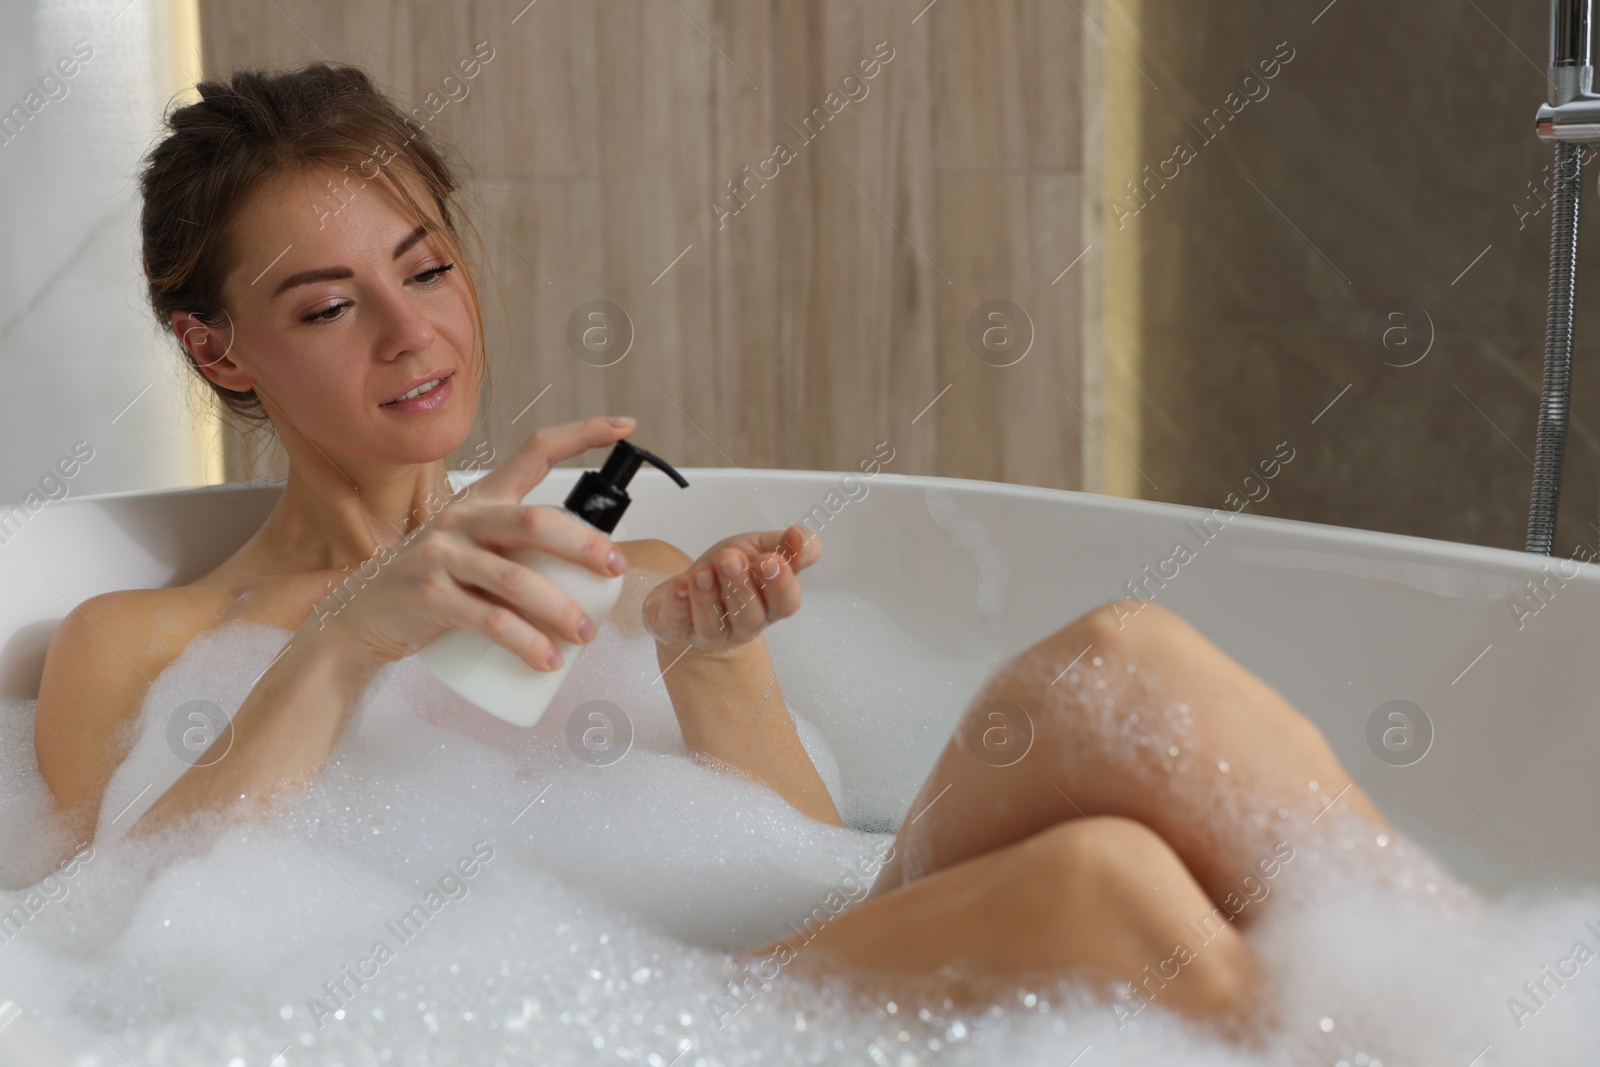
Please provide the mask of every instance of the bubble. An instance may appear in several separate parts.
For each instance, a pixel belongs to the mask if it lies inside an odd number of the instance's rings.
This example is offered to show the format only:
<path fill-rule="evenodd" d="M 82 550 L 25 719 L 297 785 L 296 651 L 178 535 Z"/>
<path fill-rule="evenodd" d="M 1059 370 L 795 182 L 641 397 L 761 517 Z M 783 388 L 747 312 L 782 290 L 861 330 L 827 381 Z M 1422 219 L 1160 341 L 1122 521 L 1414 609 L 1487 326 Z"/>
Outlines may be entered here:
<path fill-rule="evenodd" d="M 969 1009 L 897 989 L 867 1002 L 842 979 L 817 989 L 783 966 L 774 982 L 750 981 L 743 1006 L 728 998 L 737 950 L 764 944 L 871 886 L 862 866 L 888 844 L 993 661 L 940 659 L 947 683 L 891 627 L 850 596 L 807 595 L 806 610 L 769 633 L 769 648 L 800 739 L 848 827 L 807 819 L 765 786 L 690 756 L 662 685 L 652 639 L 623 628 L 652 579 L 629 572 L 618 625 L 604 624 L 535 729 L 512 728 L 458 699 L 413 658 L 386 666 L 373 680 L 317 783 L 260 820 L 229 828 L 203 849 L 179 838 L 105 846 L 0 951 L 0 987 L 85 1064 L 121 1063 L 96 1028 L 132 1063 L 589 1063 L 596 1057 L 657 1065 L 840 1062 L 854 1056 L 907 1066 L 942 1057 L 976 1065 L 1069 1061 L 1150 1065 L 1324 1062 L 1304 1041 L 1312 1035 L 1329 1059 L 1374 1067 L 1357 1049 L 1376 1049 L 1392 1063 L 1468 1063 L 1484 1048 L 1475 1031 L 1529 980 L 1570 950 L 1574 934 L 1600 910 L 1600 893 L 1576 892 L 1505 902 L 1473 898 L 1395 829 L 1376 830 L 1341 812 L 1283 823 L 1199 759 L 1187 781 L 1217 808 L 1214 832 L 1243 828 L 1269 842 L 1292 833 L 1295 850 L 1255 907 L 1276 909 L 1249 932 L 1272 1003 L 1291 1021 L 1243 1048 L 1153 1002 L 1124 1032 L 1105 1001 L 1075 982 L 1033 982 Z M 168 745 L 167 719 L 189 700 L 206 700 L 230 715 L 291 634 L 278 628 L 230 625 L 199 638 L 152 683 L 110 804 L 125 805 L 156 776 L 186 771 Z M 16 825 L 38 825 L 49 802 L 32 762 L 32 704 L 0 700 L 0 915 L 17 905 L 31 876 Z M 1496 1063 L 1578 1063 L 1600 1040 L 1600 985 L 1571 981 L 1514 1040 L 1495 1044 Z M 1138 768 L 1141 753 L 1198 752 L 1166 704 L 1146 703 L 1136 726 L 1124 695 L 1109 713 L 1088 702 L 1082 742 Z M 568 724 L 604 712 L 615 752 L 624 708 L 630 734 L 625 757 L 598 771 L 572 748 Z M 369 959 L 379 938 L 395 951 L 385 963 Z M 962 800 L 954 789 L 924 816 Z M 1063 664 L 1036 681 L 1044 692 Z"/>

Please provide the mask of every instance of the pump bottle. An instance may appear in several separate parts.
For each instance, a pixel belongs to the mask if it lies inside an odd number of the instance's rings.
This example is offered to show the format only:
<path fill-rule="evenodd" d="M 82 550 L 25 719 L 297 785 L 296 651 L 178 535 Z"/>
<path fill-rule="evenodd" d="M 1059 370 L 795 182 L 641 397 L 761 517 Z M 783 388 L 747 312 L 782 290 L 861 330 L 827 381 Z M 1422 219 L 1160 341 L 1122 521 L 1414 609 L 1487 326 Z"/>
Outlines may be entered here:
<path fill-rule="evenodd" d="M 449 687 L 472 703 L 506 721 L 522 727 L 531 727 L 539 720 L 584 647 L 552 635 L 553 644 L 561 651 L 562 665 L 552 670 L 537 670 L 508 648 L 467 629 L 455 629 L 441 634 L 418 651 L 419 658 Z M 600 470 L 582 474 L 565 500 L 563 510 L 609 535 L 615 530 L 631 500 L 625 488 L 644 462 L 652 463 L 684 488 L 689 484 L 671 465 L 649 452 L 624 440 L 618 442 Z M 535 548 L 504 551 L 505 556 L 543 575 L 578 603 L 598 627 L 604 622 L 620 597 L 625 575 L 603 577 L 588 568 Z"/>

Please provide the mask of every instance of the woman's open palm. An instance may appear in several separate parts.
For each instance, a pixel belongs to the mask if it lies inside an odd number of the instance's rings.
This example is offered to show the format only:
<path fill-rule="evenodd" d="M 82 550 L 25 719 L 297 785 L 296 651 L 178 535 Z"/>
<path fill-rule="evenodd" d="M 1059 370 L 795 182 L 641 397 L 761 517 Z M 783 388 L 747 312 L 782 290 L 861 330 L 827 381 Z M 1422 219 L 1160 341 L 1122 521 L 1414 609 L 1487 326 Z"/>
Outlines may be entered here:
<path fill-rule="evenodd" d="M 649 591 L 641 610 L 645 626 L 660 642 L 702 654 L 728 653 L 753 640 L 771 623 L 797 612 L 802 598 L 797 573 L 818 560 L 822 549 L 820 538 L 803 527 L 794 525 L 784 530 L 749 532 L 718 541 L 683 572 Z"/>

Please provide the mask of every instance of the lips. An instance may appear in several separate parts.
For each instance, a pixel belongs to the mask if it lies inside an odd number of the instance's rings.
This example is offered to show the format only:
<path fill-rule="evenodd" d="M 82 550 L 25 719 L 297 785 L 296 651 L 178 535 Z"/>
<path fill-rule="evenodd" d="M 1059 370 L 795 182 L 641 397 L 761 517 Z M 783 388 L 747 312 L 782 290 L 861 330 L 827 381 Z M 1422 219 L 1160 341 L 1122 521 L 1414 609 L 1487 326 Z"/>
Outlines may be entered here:
<path fill-rule="evenodd" d="M 448 378 L 453 375 L 453 371 L 441 369 L 413 379 L 409 381 L 386 400 L 380 403 L 380 406 L 387 406 L 401 401 L 413 390 L 420 386 L 426 385 L 431 382 L 436 382 L 432 389 L 437 389 Z M 425 396 L 431 389 L 419 395 Z"/>

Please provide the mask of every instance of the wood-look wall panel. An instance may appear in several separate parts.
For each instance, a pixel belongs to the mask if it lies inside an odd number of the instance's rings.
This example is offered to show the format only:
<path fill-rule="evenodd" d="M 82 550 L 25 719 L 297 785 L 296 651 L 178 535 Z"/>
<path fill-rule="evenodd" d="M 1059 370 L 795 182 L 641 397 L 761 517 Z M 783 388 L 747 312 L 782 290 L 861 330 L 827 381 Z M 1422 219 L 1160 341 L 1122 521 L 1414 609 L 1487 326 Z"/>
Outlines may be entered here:
<path fill-rule="evenodd" d="M 1081 251 L 1081 113 L 1077 63 L 1064 60 L 1078 54 L 1083 16 L 1078 9 L 1049 0 L 958 0 L 929 9 L 936 52 L 939 258 L 954 282 L 939 302 L 939 361 L 951 389 L 941 400 L 938 468 L 952 475 L 1067 487 L 1081 485 L 1080 373 L 1082 341 L 1079 276 L 1059 274 Z M 982 305 L 1000 299 L 1021 307 L 1025 321 L 986 322 L 982 329 L 1005 329 L 1009 344 L 1030 333 L 1026 354 L 1011 366 L 1001 351 L 980 359 L 968 337 L 970 321 Z"/>
<path fill-rule="evenodd" d="M 461 60 L 478 58 L 473 55 L 474 44 L 485 39 L 474 30 L 471 4 L 414 4 L 412 13 L 414 65 L 413 83 L 403 88 L 420 107 L 412 114 L 418 121 L 426 121 L 428 129 L 448 131 L 451 135 L 459 135 L 461 121 L 471 110 L 464 105 L 485 85 L 484 74 L 493 69 L 493 63 L 479 68 L 476 77 L 467 80 L 459 64 Z"/>
<path fill-rule="evenodd" d="M 953 476 L 1011 481 L 1064 488 L 1076 487 L 1067 474 L 1080 464 L 1079 395 L 1074 383 L 1080 362 L 1080 305 L 1072 271 L 1052 286 L 1052 281 L 1080 252 L 1080 179 L 1074 175 L 956 173 L 939 176 L 939 253 L 954 283 L 940 307 L 940 365 L 952 387 L 941 400 L 940 468 Z M 996 321 L 980 315 L 985 327 L 1007 331 L 1004 349 L 997 344 L 983 360 L 969 344 L 968 323 L 981 304 L 1005 300 L 1023 310 L 1026 326 L 1012 315 Z"/>
<path fill-rule="evenodd" d="M 852 469 L 884 439 L 897 450 L 891 468 L 902 474 L 933 469 L 938 408 L 912 423 L 936 395 L 934 302 L 946 284 L 929 256 L 935 242 L 931 157 L 931 56 L 926 19 L 910 24 L 911 11 L 892 5 L 865 6 L 838 0 L 779 0 L 780 80 L 774 97 L 779 120 L 797 125 L 833 92 L 884 41 L 893 57 L 871 81 L 868 95 L 843 107 L 808 143 L 794 134 L 796 190 L 785 211 L 784 248 L 780 285 L 783 379 L 780 413 L 789 465 Z"/>
<path fill-rule="evenodd" d="M 601 220 L 598 181 L 483 181 L 478 184 L 481 201 L 469 213 L 482 239 L 490 271 L 479 271 L 480 295 L 484 302 L 493 404 L 483 403 L 484 434 L 502 456 L 537 427 L 564 420 L 560 413 L 571 410 L 599 412 L 609 405 L 607 370 L 576 360 L 566 343 L 566 323 L 572 309 L 598 292 L 603 271 L 600 246 L 591 238 Z"/>
<path fill-rule="evenodd" d="M 676 5 L 626 2 L 601 6 L 599 18 L 600 88 L 599 133 L 603 211 L 597 235 L 603 258 L 602 292 L 594 294 L 622 306 L 632 322 L 635 340 L 627 357 L 604 371 L 610 386 L 608 408 L 630 412 L 640 419 L 639 441 L 683 466 L 712 461 L 718 447 L 735 455 L 740 446 L 716 425 L 717 402 L 708 349 L 713 327 L 710 302 L 711 264 L 708 255 L 681 254 L 701 236 L 704 190 L 713 183 L 711 162 L 705 150 L 711 135 L 712 66 L 722 60 L 696 27 L 708 23 L 708 0 L 693 0 Z"/>
<path fill-rule="evenodd" d="M 640 442 L 683 465 L 854 469 L 884 439 L 897 449 L 889 470 L 1076 486 L 1083 483 L 1071 404 L 1081 398 L 1077 276 L 1048 285 L 1081 248 L 1081 14 L 1050 0 L 884 0 L 537 0 L 477 0 L 457 5 L 351 3 L 331 7 L 295 0 L 248 6 L 201 0 L 208 75 L 269 58 L 288 64 L 324 58 L 363 64 L 408 107 L 421 104 L 484 41 L 496 50 L 463 97 L 432 120 L 465 162 L 467 213 L 484 241 L 481 273 L 494 390 L 470 446 L 486 437 L 503 456 L 536 426 L 620 410 L 641 418 Z M 1022 367 L 987 368 L 965 345 L 965 322 L 976 304 L 997 295 L 1027 307 L 1038 337 Z M 567 343 L 567 322 L 579 305 L 602 298 L 625 308 L 635 334 L 627 358 L 604 368 L 578 358 Z M 229 476 L 282 477 L 282 452 L 231 435 Z M 859 75 L 881 41 L 894 53 L 871 80 Z M 832 113 L 847 74 L 868 91 Z M 798 129 L 817 107 L 828 117 L 819 134 Z M 759 175 L 781 141 L 793 159 Z"/>
<path fill-rule="evenodd" d="M 595 178 L 599 175 L 598 118 L 598 6 L 591 0 L 542 0 L 528 8 L 525 0 L 479 0 L 471 6 L 472 35 L 461 54 L 439 57 L 451 65 L 483 41 L 494 49 L 493 59 L 480 72 L 472 106 L 460 108 L 460 127 L 480 166 L 497 179 Z"/>
<path fill-rule="evenodd" d="M 778 224 L 781 217 L 774 202 L 785 194 L 786 167 L 762 186 L 761 163 L 772 156 L 775 142 L 771 87 L 772 19 L 770 5 L 739 0 L 718 0 L 704 29 L 728 55 L 712 55 L 710 142 L 707 147 L 711 179 L 695 201 L 692 227 L 699 235 L 685 260 L 704 251 L 711 265 L 711 315 L 713 334 L 705 350 L 710 369 L 707 383 L 719 405 L 711 435 L 720 438 L 725 429 L 738 451 L 721 444 L 728 456 L 706 455 L 705 465 L 737 464 L 742 467 L 785 466 L 777 437 L 778 356 L 776 323 Z M 754 191 L 749 208 L 727 218 L 733 202 L 725 184 L 729 181 L 747 182 Z"/>
<path fill-rule="evenodd" d="M 979 169 L 998 168 L 1077 171 L 1082 168 L 1083 150 L 1080 71 L 1081 37 L 1086 17 L 1081 8 L 1061 0 L 942 0 L 923 17 L 932 23 L 937 76 L 937 165 L 941 168 Z"/>
<path fill-rule="evenodd" d="M 290 66 L 321 60 L 359 64 L 383 84 L 409 94 L 416 84 L 415 47 L 416 32 L 412 4 L 381 0 L 347 0 L 329 5 L 304 1 L 260 5 L 229 3 L 224 0 L 201 0 L 202 63 L 208 77 L 219 71 L 267 63 Z"/>

